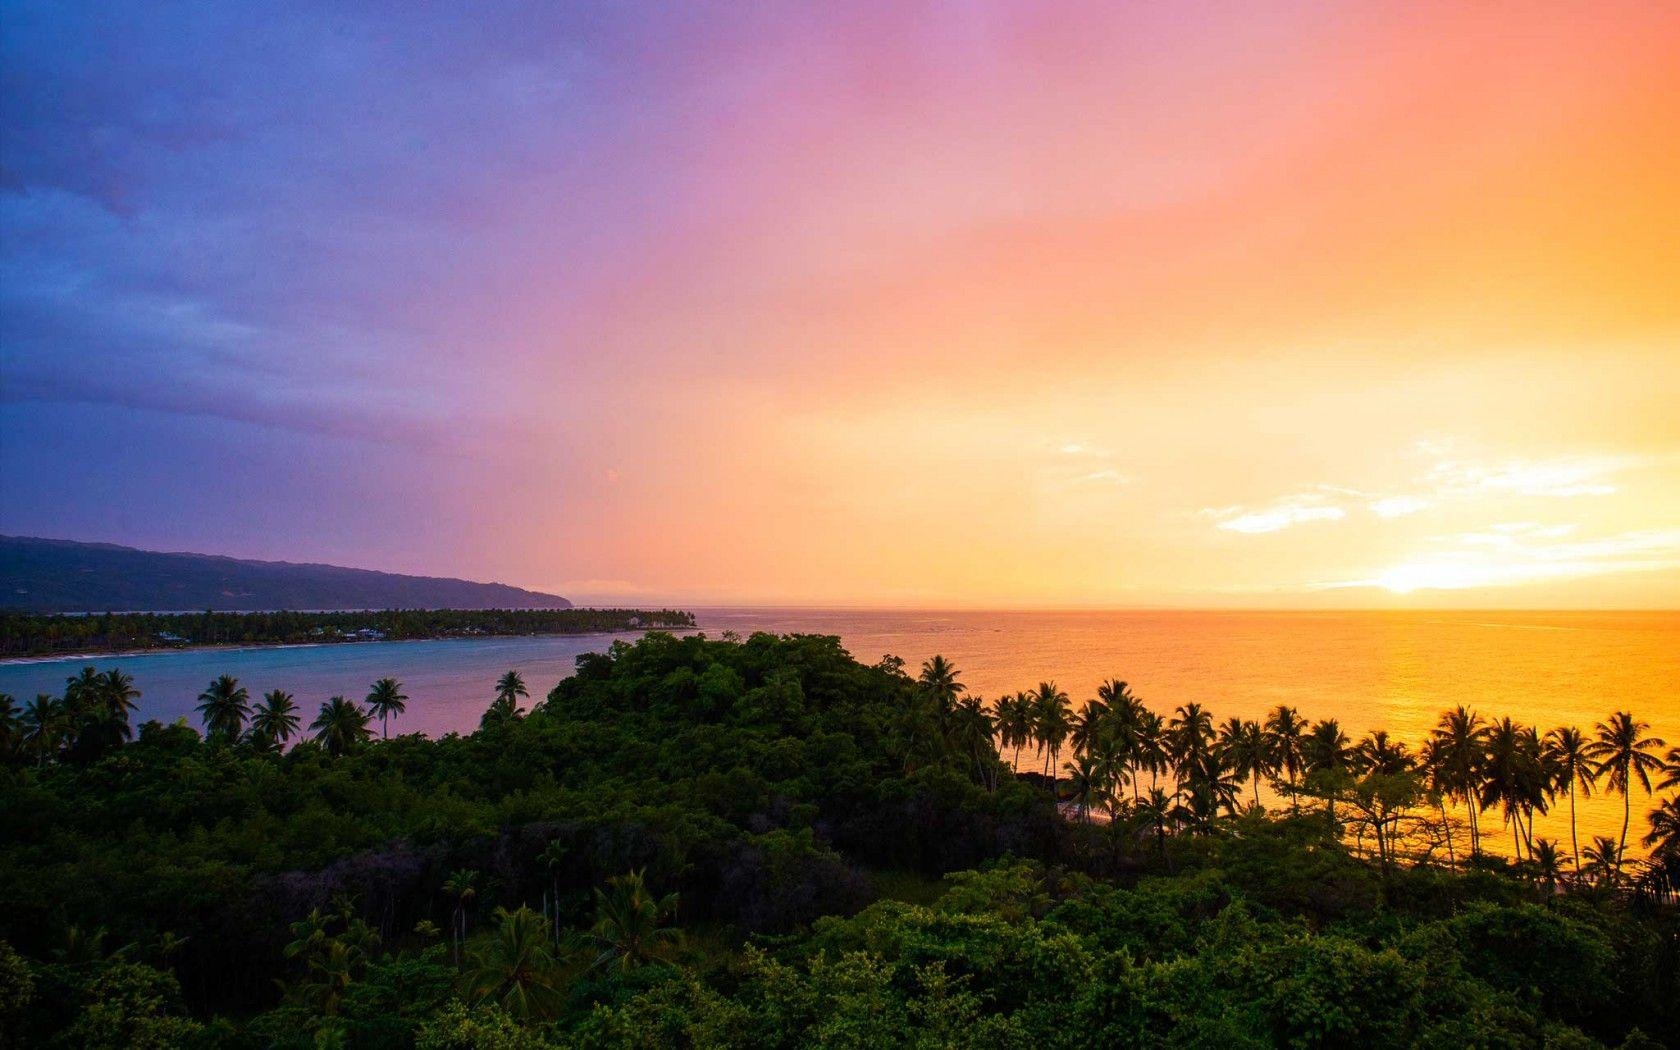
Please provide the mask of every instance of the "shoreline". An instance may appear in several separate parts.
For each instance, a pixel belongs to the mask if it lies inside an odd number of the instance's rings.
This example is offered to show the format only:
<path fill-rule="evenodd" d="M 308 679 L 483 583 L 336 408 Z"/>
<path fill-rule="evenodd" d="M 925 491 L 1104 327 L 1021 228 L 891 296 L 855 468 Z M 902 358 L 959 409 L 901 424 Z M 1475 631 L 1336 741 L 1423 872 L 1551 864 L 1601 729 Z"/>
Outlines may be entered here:
<path fill-rule="evenodd" d="M 204 643 L 142 649 L 0 657 L 0 666 L 22 666 L 45 663 L 95 661 L 199 652 L 236 652 L 283 649 L 297 649 L 445 641 L 478 641 L 507 638 L 576 638 L 648 633 L 652 631 L 687 631 L 700 630 L 697 626 L 666 627 L 653 626 L 609 630 L 523 634 L 441 635 L 432 637 L 391 639 L 347 639 L 336 641 L 253 643 Z"/>

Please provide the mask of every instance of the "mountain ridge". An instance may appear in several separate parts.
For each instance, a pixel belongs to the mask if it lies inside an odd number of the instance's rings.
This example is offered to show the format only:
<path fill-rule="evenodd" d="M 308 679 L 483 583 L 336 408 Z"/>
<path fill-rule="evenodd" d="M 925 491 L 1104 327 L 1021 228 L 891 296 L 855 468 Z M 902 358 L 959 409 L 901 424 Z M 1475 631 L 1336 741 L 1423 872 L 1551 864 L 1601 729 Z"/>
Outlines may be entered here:
<path fill-rule="evenodd" d="M 219 611 L 411 609 L 565 609 L 573 606 L 565 597 L 500 583 L 393 573 L 313 562 L 269 561 L 184 551 L 150 551 L 118 544 L 0 535 L 0 609 L 42 612 Z"/>

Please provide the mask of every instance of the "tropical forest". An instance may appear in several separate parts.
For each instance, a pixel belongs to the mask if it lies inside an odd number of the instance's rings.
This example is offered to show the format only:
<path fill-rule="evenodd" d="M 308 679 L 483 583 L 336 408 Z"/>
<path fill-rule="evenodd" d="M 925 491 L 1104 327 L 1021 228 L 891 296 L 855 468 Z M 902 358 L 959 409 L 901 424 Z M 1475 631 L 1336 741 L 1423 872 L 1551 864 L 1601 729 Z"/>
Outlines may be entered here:
<path fill-rule="evenodd" d="M 559 683 L 528 682 L 517 669 L 487 683 L 479 728 L 434 739 L 402 730 L 410 698 L 393 678 L 370 682 L 366 695 L 307 702 L 280 689 L 255 696 L 231 676 L 205 683 L 196 721 L 136 723 L 137 685 L 120 667 L 89 667 L 56 695 L 0 699 L 0 1044 L 43 1047 L 456 1048 L 661 1047 L 1661 1047 L 1680 1034 L 1680 750 L 1653 736 L 1638 714 L 1610 709 L 1596 725 L 1534 726 L 1505 711 L 1445 710 L 1427 739 L 1411 740 L 1281 705 L 1263 719 L 1223 718 L 1195 703 L 1144 703 L 1117 677 L 1089 697 L 1071 697 L 1049 679 L 1008 697 L 976 697 L 947 660 L 859 662 L 827 635 L 682 636 L 656 632 L 582 657 Z M 1535 832 L 1536 815 L 1563 815 L 1588 794 L 1621 803 L 1621 834 L 1557 840 Z"/>

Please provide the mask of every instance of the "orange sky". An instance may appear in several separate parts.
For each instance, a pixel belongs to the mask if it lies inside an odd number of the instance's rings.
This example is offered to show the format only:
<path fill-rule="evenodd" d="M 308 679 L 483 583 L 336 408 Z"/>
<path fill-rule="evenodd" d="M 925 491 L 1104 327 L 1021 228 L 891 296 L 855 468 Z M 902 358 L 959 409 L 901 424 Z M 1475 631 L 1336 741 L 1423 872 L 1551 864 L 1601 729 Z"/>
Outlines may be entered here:
<path fill-rule="evenodd" d="M 558 557 L 556 587 L 716 600 L 1009 605 L 1680 605 L 1680 9 L 1535 6 L 1330 10 L 1164 25 L 1121 16 L 966 24 L 893 49 L 796 41 L 816 69 L 765 68 L 754 91 L 778 100 L 765 124 L 741 121 L 693 158 L 719 225 L 686 230 L 601 317 L 603 398 L 615 402 L 616 360 L 659 345 L 659 420 L 645 445 L 627 436 L 584 511 L 612 533 L 584 564 Z"/>
<path fill-rule="evenodd" d="M 491 135 L 471 147 L 483 177 L 414 204 L 386 185 L 377 214 L 346 226 L 393 257 L 356 260 L 381 279 L 374 337 L 328 310 L 321 331 L 359 333 L 340 354 L 308 340 L 310 370 L 267 382 L 274 412 L 329 419 L 336 396 L 414 431 L 424 454 L 344 453 L 344 471 L 302 495 L 317 516 L 255 535 L 235 552 L 504 579 L 590 601 L 1038 606 L 1680 606 L 1680 4 L 1106 4 L 1064 5 L 874 5 L 634 27 L 599 54 L 577 43 L 562 73 L 521 64 L 475 118 L 497 129 L 514 83 L 557 84 L 547 119 L 565 134 Z M 121 539 L 204 548 L 198 534 L 132 526 Z M 444 210 L 422 238 L 409 225 L 424 208 Z"/>

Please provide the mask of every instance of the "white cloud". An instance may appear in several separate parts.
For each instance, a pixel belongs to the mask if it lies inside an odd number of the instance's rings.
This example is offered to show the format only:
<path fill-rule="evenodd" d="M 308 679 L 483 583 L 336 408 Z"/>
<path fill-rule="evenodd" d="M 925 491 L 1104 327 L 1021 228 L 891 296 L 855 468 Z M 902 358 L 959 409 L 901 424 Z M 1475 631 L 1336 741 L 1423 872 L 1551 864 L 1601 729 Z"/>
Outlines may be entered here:
<path fill-rule="evenodd" d="M 1329 503 L 1320 495 L 1310 493 L 1279 499 L 1267 507 L 1252 509 L 1240 505 L 1222 508 L 1210 508 L 1202 510 L 1201 515 L 1217 519 L 1217 528 L 1248 534 L 1269 533 L 1307 522 L 1340 520 L 1346 517 L 1345 509 Z"/>
<path fill-rule="evenodd" d="M 1380 518 L 1391 519 L 1417 513 L 1432 506 L 1432 501 L 1418 496 L 1406 495 L 1400 495 L 1380 498 L 1370 502 L 1367 507 Z"/>
<path fill-rule="evenodd" d="M 1610 495 L 1619 489 L 1609 481 L 1610 476 L 1633 465 L 1632 457 L 1596 456 L 1566 456 L 1534 461 L 1512 460 L 1497 464 L 1457 461 L 1440 462 L 1432 469 L 1426 479 L 1440 495 L 1451 498 L 1466 498 L 1493 493 L 1567 498 L 1572 497 Z"/>

